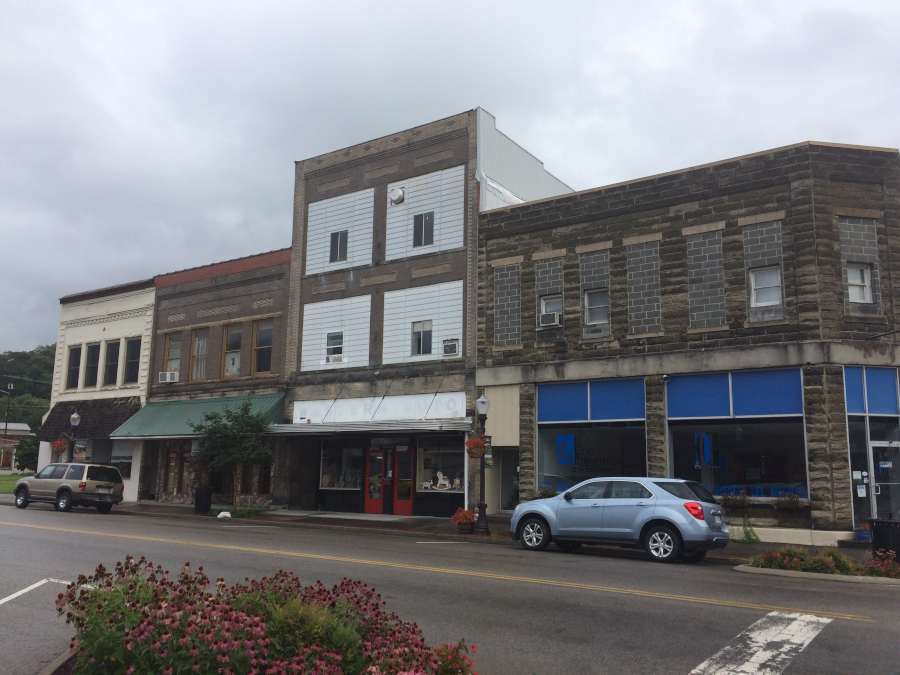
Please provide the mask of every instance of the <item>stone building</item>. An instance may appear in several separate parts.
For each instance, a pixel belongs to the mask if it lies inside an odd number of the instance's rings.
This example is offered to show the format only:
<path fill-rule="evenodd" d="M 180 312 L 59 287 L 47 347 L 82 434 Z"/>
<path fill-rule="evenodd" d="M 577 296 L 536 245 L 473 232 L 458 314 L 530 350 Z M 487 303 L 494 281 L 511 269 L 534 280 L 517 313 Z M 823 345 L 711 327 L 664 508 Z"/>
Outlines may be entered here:
<path fill-rule="evenodd" d="M 900 164 L 897 150 L 809 142 L 641 179 L 484 212 L 479 222 L 478 354 L 477 387 L 493 402 L 487 426 L 496 450 L 515 449 L 523 498 L 544 487 L 561 491 L 592 475 L 642 475 L 696 479 L 723 499 L 733 519 L 746 514 L 774 540 L 833 543 L 870 517 L 900 518 L 900 495 L 895 477 L 900 463 L 900 409 L 898 403 L 897 303 L 900 294 Z M 503 506 L 503 466 L 489 479 L 499 486 L 490 507 Z"/>
<path fill-rule="evenodd" d="M 276 502 L 304 508 L 345 511 L 446 516 L 467 502 L 471 474 L 464 451 L 465 435 L 473 430 L 475 367 L 476 230 L 480 208 L 505 205 L 572 192 L 569 187 L 545 171 L 541 162 L 496 129 L 494 118 L 481 108 L 296 163 L 292 260 L 287 332 L 285 415 L 292 423 L 273 428 L 281 436 L 275 474 Z"/>
<path fill-rule="evenodd" d="M 238 506 L 270 507 L 273 499 L 273 466 L 241 466 L 234 471 L 210 470 L 193 459 L 199 443 L 191 424 L 202 422 L 206 413 L 222 411 L 250 399 L 253 412 L 264 412 L 272 423 L 282 423 L 287 296 L 291 249 L 284 249 L 153 277 L 157 296 L 148 404 L 111 434 L 122 441 L 140 439 L 144 445 L 144 462 L 140 477 L 139 498 L 171 503 L 193 503 L 195 487 L 202 483 L 214 487 L 213 502 L 231 503 L 235 485 Z"/>

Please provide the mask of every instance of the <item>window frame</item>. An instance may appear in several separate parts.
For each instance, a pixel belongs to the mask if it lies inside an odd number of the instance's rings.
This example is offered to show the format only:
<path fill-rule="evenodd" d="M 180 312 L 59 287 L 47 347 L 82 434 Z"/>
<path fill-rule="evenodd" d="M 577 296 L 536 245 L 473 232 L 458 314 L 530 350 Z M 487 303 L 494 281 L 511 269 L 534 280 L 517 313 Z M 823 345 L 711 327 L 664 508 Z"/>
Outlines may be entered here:
<path fill-rule="evenodd" d="M 163 354 L 164 361 L 163 366 L 164 372 L 181 372 L 181 366 L 183 346 L 183 335 L 180 331 L 176 333 L 170 333 L 166 335 L 165 346 Z M 173 339 L 177 339 L 179 343 L 178 347 L 179 351 L 179 358 L 178 356 L 179 365 L 178 370 L 169 370 L 169 364 L 173 359 L 169 356 L 171 347 L 171 343 Z"/>
<path fill-rule="evenodd" d="M 192 331 L 191 338 L 189 377 L 189 381 L 205 381 L 209 379 L 209 374 L 208 370 L 209 362 L 209 328 L 200 328 Z M 197 341 L 197 337 L 202 333 L 206 333 L 206 339 L 205 352 L 201 355 L 195 354 Z M 204 377 L 195 377 L 195 360 L 198 355 L 204 357 Z"/>
<path fill-rule="evenodd" d="M 413 248 L 424 248 L 434 246 L 434 222 L 435 211 L 418 213 L 413 216 Z M 419 222 L 416 221 L 421 218 L 421 235 L 419 231 Z M 420 240 L 420 243 L 416 244 L 417 236 Z M 430 241 L 426 241 L 428 235 L 430 235 Z"/>
<path fill-rule="evenodd" d="M 96 388 L 100 380 L 100 360 L 102 348 L 100 342 L 85 344 L 85 368 L 84 387 Z M 92 366 L 90 362 L 90 357 L 91 349 L 96 347 L 97 360 L 93 367 L 93 372 L 92 376 L 93 382 L 89 382 Z"/>
<path fill-rule="evenodd" d="M 125 354 L 123 374 L 123 384 L 138 384 L 140 377 L 140 363 L 141 357 L 142 337 L 125 338 Z M 129 361 L 129 345 L 136 343 L 138 344 L 137 356 L 136 360 Z M 136 372 L 135 376 L 133 380 L 129 380 L 129 364 L 135 364 Z"/>
<path fill-rule="evenodd" d="M 121 339 L 110 340 L 105 343 L 104 358 L 104 369 L 102 386 L 107 387 L 119 386 L 119 368 L 121 357 Z M 109 359 L 111 351 L 110 347 L 114 345 L 115 360 L 112 364 Z M 111 374 L 113 377 L 113 381 L 109 382 Z M 111 370 L 114 365 L 114 371 Z"/>
<path fill-rule="evenodd" d="M 349 239 L 349 230 L 338 230 L 330 233 L 329 265 L 348 261 Z M 341 243 L 343 243 L 343 257 L 341 257 Z M 334 240 L 337 235 L 337 241 Z"/>
<path fill-rule="evenodd" d="M 433 320 L 422 320 L 411 322 L 411 345 L 410 356 L 429 356 L 433 355 Z M 422 351 L 425 346 L 425 338 L 426 332 L 428 339 L 428 352 Z M 421 329 L 416 331 L 416 324 L 421 325 Z M 424 326 L 428 324 L 427 330 Z M 420 350 L 417 353 L 416 349 Z"/>
<path fill-rule="evenodd" d="M 751 268 L 749 271 L 750 291 L 750 308 L 756 308 L 775 307 L 783 304 L 783 274 L 780 266 L 768 266 L 764 267 Z M 778 273 L 778 282 L 777 286 L 766 286 L 758 287 L 756 281 L 756 275 L 761 272 L 770 272 L 774 271 Z M 765 302 L 761 302 L 757 300 L 757 290 L 761 289 L 777 288 L 779 289 L 779 297 L 777 301 Z"/>
<path fill-rule="evenodd" d="M 602 326 L 609 325 L 609 288 L 598 288 L 584 291 L 584 324 L 590 326 Z M 601 321 L 590 321 L 590 310 L 592 308 L 589 302 L 589 298 L 593 294 L 604 294 L 606 299 L 605 305 L 599 305 L 593 308 L 606 306 L 606 319 Z"/>
<path fill-rule="evenodd" d="M 331 356 L 339 355 L 343 356 L 344 352 L 344 330 L 339 331 L 326 332 L 326 354 L 325 352 L 326 359 L 325 359 L 328 364 L 328 357 Z M 329 345 L 330 337 L 340 335 L 340 344 L 334 345 Z M 331 351 L 333 350 L 340 350 L 338 351 Z"/>
<path fill-rule="evenodd" d="M 847 277 L 848 301 L 854 304 L 867 305 L 874 303 L 872 284 L 872 266 L 867 263 L 848 262 L 846 263 Z M 863 275 L 863 284 L 850 283 L 850 269 L 858 269 L 862 271 Z M 865 294 L 865 300 L 855 300 L 851 297 L 850 288 L 857 288 L 862 287 Z"/>
<path fill-rule="evenodd" d="M 563 293 L 554 293 L 540 296 L 540 314 L 557 313 L 562 317 L 563 311 Z M 560 304 L 560 310 L 557 312 L 551 312 L 546 310 L 547 300 L 554 300 L 558 299 Z"/>
<path fill-rule="evenodd" d="M 83 351 L 83 345 L 70 345 L 68 349 L 68 357 L 65 390 L 74 390 L 78 389 L 81 383 L 81 362 Z M 77 356 L 76 363 L 73 367 L 73 352 L 77 351 Z M 74 367 L 75 385 L 71 384 L 73 369 Z"/>
<path fill-rule="evenodd" d="M 222 357 L 221 368 L 222 378 L 225 379 L 240 377 L 241 373 L 241 367 L 240 356 L 242 352 L 243 342 L 243 324 L 231 324 L 223 327 Z M 238 372 L 235 374 L 228 374 L 226 364 L 229 354 L 238 353 Z M 229 330 L 238 329 L 240 343 L 237 349 L 228 349 Z"/>
<path fill-rule="evenodd" d="M 255 321 L 253 328 L 253 339 L 252 346 L 253 352 L 251 367 L 251 371 L 252 375 L 267 375 L 272 373 L 272 354 L 274 343 L 275 332 L 273 319 L 264 319 L 266 320 Z M 271 344 L 266 347 L 259 347 L 259 326 L 266 323 L 271 324 Z M 257 369 L 258 359 L 258 353 L 264 349 L 269 349 L 269 370 L 263 371 Z"/>

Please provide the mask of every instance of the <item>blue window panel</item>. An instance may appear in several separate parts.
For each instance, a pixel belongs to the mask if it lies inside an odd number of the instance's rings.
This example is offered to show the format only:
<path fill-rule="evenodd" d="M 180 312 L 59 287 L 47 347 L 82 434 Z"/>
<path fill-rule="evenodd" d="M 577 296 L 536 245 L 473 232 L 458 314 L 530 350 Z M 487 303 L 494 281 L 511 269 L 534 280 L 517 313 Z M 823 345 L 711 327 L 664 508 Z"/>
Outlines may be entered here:
<path fill-rule="evenodd" d="M 846 403 L 848 414 L 865 414 L 865 400 L 863 390 L 863 367 L 844 367 L 844 380 Z"/>
<path fill-rule="evenodd" d="M 578 383 L 538 385 L 538 422 L 577 421 L 588 421 L 588 386 L 586 382 Z"/>
<path fill-rule="evenodd" d="M 800 369 L 759 371 L 751 372 L 736 372 L 732 374 L 733 407 L 735 416 L 782 415 L 803 414 L 803 404 Z"/>
<path fill-rule="evenodd" d="M 590 420 L 618 420 L 645 419 L 645 396 L 643 379 L 624 379 L 616 380 L 599 381 L 590 383 Z"/>
<path fill-rule="evenodd" d="M 897 378 L 896 369 L 888 368 L 870 368 L 866 367 L 865 372 L 867 406 L 869 415 L 877 415 L 881 414 L 898 415 L 897 386 Z"/>
<path fill-rule="evenodd" d="M 730 400 L 728 374 L 724 373 L 712 374 L 676 376 L 672 376 L 667 386 L 667 396 L 668 418 L 726 417 L 730 416 Z"/>

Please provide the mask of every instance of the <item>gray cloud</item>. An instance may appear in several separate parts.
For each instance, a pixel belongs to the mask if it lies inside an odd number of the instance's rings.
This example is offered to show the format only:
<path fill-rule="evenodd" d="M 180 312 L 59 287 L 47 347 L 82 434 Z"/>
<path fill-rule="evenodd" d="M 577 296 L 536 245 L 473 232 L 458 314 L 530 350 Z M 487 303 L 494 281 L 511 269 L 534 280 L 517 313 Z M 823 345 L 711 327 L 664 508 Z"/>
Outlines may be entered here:
<path fill-rule="evenodd" d="M 0 242 L 4 254 L 0 288 L 0 352 L 55 341 L 59 296 L 290 245 L 294 161 L 480 106 L 497 115 L 499 127 L 544 160 L 548 169 L 579 190 L 811 139 L 897 147 L 898 13 L 897 3 L 792 2 L 496 3 L 472 2 L 193 3 L 5 2 L 0 35 Z"/>

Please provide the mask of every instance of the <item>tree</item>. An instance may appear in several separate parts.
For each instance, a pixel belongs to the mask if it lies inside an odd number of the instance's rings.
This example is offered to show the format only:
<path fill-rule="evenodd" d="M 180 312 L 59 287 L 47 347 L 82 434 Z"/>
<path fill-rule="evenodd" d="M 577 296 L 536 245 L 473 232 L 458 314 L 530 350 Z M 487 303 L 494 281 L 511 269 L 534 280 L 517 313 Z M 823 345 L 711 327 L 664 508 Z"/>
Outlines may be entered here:
<path fill-rule="evenodd" d="M 0 386 L 5 387 L 7 382 L 14 383 L 16 395 L 29 394 L 36 397 L 49 398 L 50 394 L 56 350 L 56 344 L 37 347 L 30 351 L 15 352 L 11 351 L 0 353 Z"/>
<path fill-rule="evenodd" d="M 272 449 L 265 444 L 263 437 L 268 427 L 268 419 L 263 412 L 251 413 L 251 402 L 247 400 L 235 409 L 226 406 L 223 414 L 216 412 L 204 414 L 204 422 L 197 424 L 190 422 L 192 429 L 200 435 L 200 448 L 199 459 L 214 467 L 233 470 L 233 507 L 236 508 L 237 483 L 237 467 L 246 464 L 269 464 L 272 459 Z"/>
<path fill-rule="evenodd" d="M 17 468 L 21 470 L 29 469 L 36 470 L 38 457 L 38 443 L 33 437 L 25 437 L 18 441 L 15 452 L 15 463 Z"/>
<path fill-rule="evenodd" d="M 13 396 L 9 402 L 9 423 L 27 423 L 34 433 L 41 427 L 43 417 L 50 408 L 50 400 L 27 394 L 17 396 Z M 4 396 L 0 403 L 0 437 L 3 433 L 3 425 L 6 420 L 6 401 Z M 15 388 L 18 389 L 18 383 Z"/>

